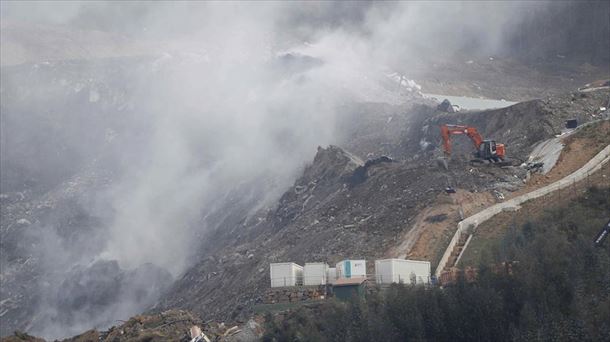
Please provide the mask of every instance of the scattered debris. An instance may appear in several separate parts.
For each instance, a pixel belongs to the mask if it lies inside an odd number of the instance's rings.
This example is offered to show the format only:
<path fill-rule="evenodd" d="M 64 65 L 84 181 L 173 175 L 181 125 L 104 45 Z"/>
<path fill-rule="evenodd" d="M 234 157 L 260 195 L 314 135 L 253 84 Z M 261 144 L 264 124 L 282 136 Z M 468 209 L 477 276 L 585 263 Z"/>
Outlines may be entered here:
<path fill-rule="evenodd" d="M 444 99 L 437 107 L 437 110 L 445 112 L 452 113 L 458 112 L 460 111 L 460 107 L 456 105 L 452 105 L 450 101 L 448 99 Z"/>
<path fill-rule="evenodd" d="M 585 91 L 594 90 L 598 88 L 606 87 L 610 87 L 610 80 L 599 80 L 587 84 L 584 86 L 578 89 L 580 91 Z"/>
<path fill-rule="evenodd" d="M 442 214 L 440 214 L 427 217 L 424 220 L 427 222 L 441 222 L 447 219 L 448 217 L 448 215 L 444 213 Z"/>
<path fill-rule="evenodd" d="M 367 160 L 365 164 L 356 168 L 353 173 L 349 181 L 352 186 L 359 184 L 365 181 L 367 177 L 367 172 L 369 168 L 375 165 L 383 163 L 389 163 L 393 162 L 393 159 L 387 156 L 383 156 L 373 159 Z"/>
<path fill-rule="evenodd" d="M 201 342 L 199 341 L 211 342 L 210 340 L 197 325 L 193 325 L 190 329 L 191 342 Z"/>
<path fill-rule="evenodd" d="M 15 331 L 13 336 L 2 337 L 2 341 L 5 342 L 45 342 L 45 340 L 34 336 L 32 336 L 26 333 L 18 331 Z"/>
<path fill-rule="evenodd" d="M 570 119 L 566 120 L 565 128 L 570 129 L 574 129 L 578 126 L 578 122 L 577 119 Z"/>
<path fill-rule="evenodd" d="M 529 162 L 521 165 L 524 168 L 532 173 L 539 172 L 543 172 L 544 162 Z"/>
<path fill-rule="evenodd" d="M 596 237 L 594 242 L 596 246 L 601 246 L 601 245 L 606 238 L 610 233 L 610 219 L 606 224 L 600 231 L 600 232 Z"/>
<path fill-rule="evenodd" d="M 505 198 L 505 197 L 502 192 L 501 192 L 497 190 L 493 190 L 493 193 L 497 200 L 499 201 L 503 201 Z"/>
<path fill-rule="evenodd" d="M 237 327 L 239 326 L 234 326 L 225 331 L 225 332 L 222 336 L 226 337 L 227 336 L 232 336 L 242 331 Z"/>

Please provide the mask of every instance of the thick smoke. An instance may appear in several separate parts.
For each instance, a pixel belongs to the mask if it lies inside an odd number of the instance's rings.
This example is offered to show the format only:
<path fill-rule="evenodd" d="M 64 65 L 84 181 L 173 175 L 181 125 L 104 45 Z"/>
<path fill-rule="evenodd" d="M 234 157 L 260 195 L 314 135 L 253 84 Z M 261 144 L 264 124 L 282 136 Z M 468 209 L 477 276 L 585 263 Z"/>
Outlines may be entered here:
<path fill-rule="evenodd" d="M 44 119 L 63 129 L 83 120 L 82 126 L 66 135 L 64 143 L 78 155 L 79 164 L 64 154 L 54 163 L 68 165 L 65 178 L 58 175 L 54 187 L 84 180 L 91 169 L 99 179 L 101 170 L 108 170 L 110 182 L 93 186 L 90 194 L 77 197 L 79 206 L 98 221 L 86 227 L 86 238 L 74 239 L 61 230 L 62 220 L 41 223 L 42 235 L 28 236 L 39 244 L 36 255 L 49 275 L 41 288 L 42 300 L 32 329 L 46 336 L 64 336 L 134 314 L 153 304 L 160 292 L 192 262 L 206 232 L 217 227 L 207 217 L 230 214 L 233 197 L 253 215 L 258 209 L 270 206 L 293 181 L 306 162 L 313 158 L 317 146 L 337 142 L 341 129 L 334 124 L 338 107 L 352 101 L 373 101 L 399 103 L 403 100 L 395 90 L 383 87 L 384 74 L 460 54 L 489 56 L 504 53 L 519 24 L 550 3 L 418 2 L 384 3 L 314 2 L 302 3 L 100 2 L 2 2 L 2 20 L 7 23 L 61 27 L 64 32 L 80 32 L 77 41 L 88 62 L 71 76 L 59 73 L 29 92 L 28 103 L 41 102 L 25 114 Z M 86 105 L 76 101 L 65 106 L 61 114 L 43 111 L 44 104 L 61 102 L 61 87 L 87 91 Z M 40 123 L 23 125 L 10 123 L 24 131 L 2 133 L 8 135 L 23 135 L 23 145 L 35 140 L 46 127 Z M 121 57 L 125 49 L 101 46 L 119 35 L 121 47 L 128 41 L 137 46 L 142 59 Z M 51 59 L 44 49 L 31 53 L 26 49 L 18 55 L 26 63 L 60 58 L 55 51 Z M 113 60 L 96 61 L 96 50 Z M 3 80 L 3 88 L 22 85 Z M 52 319 L 54 315 L 70 316 L 71 320 Z M 96 112 L 96 119 L 76 119 Z M 3 118 L 11 108 L 2 106 Z M 31 162 L 24 168 L 37 168 Z M 114 63 L 124 67 L 105 67 Z"/>

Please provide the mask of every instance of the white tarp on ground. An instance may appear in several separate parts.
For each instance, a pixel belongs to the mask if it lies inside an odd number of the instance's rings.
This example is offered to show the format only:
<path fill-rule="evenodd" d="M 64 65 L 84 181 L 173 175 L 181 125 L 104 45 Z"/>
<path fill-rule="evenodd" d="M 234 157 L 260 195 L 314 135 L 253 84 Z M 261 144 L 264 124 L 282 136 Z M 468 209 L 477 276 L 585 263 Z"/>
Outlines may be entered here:
<path fill-rule="evenodd" d="M 541 174 L 547 174 L 554 166 L 559 158 L 559 157 L 564 146 L 562 142 L 560 137 L 550 139 L 546 140 L 537 144 L 532 151 L 528 159 L 528 163 L 534 163 L 543 162 Z"/>
<path fill-rule="evenodd" d="M 506 101 L 504 100 L 486 99 L 458 96 L 454 96 L 434 94 L 422 94 L 428 98 L 435 98 L 440 102 L 446 99 L 450 101 L 452 105 L 456 105 L 463 109 L 473 110 L 478 109 L 478 110 L 491 109 L 501 108 L 508 107 L 517 103 L 518 102 Z"/>

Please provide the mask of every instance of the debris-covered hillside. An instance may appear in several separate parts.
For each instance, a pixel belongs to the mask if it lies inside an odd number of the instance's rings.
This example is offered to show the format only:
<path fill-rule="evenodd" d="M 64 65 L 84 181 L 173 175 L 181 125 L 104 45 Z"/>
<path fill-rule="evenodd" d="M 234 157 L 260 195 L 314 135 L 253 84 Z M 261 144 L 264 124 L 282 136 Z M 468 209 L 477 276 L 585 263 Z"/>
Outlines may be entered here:
<path fill-rule="evenodd" d="M 52 88 L 39 89 L 34 86 L 25 94 L 12 87 L 3 91 L 3 129 L 21 130 L 24 122 L 47 132 L 49 136 L 33 137 L 2 134 L 2 272 L 2 333 L 31 327 L 53 317 L 56 307 L 72 312 L 63 316 L 62 325 L 112 311 L 116 302 L 132 303 L 131 310 L 182 308 L 192 310 L 205 318 L 224 321 L 245 320 L 268 286 L 268 263 L 279 261 L 325 261 L 332 263 L 347 257 L 374 258 L 391 255 L 414 227 L 425 221 L 421 209 L 434 207 L 445 200 L 445 187 L 452 186 L 467 197 L 477 193 L 490 194 L 495 190 L 515 190 L 524 183 L 525 171 L 515 166 L 499 168 L 482 165 L 474 167 L 467 162 L 473 145 L 466 139 L 454 138 L 456 151 L 447 171 L 436 160 L 441 155 L 437 125 L 441 123 L 464 123 L 476 126 L 485 136 L 506 144 L 509 158 L 519 162 L 525 158 L 535 143 L 560 133 L 566 119 L 575 117 L 581 123 L 607 115 L 599 110 L 608 104 L 608 90 L 583 91 L 518 104 L 504 109 L 447 114 L 438 112 L 435 103 L 412 94 L 404 105 L 352 102 L 339 107 L 337 134 L 331 146 L 322 146 L 292 186 L 276 201 L 260 206 L 261 195 L 270 179 L 243 183 L 228 190 L 194 229 L 193 264 L 173 283 L 167 271 L 154 265 L 142 265 L 131 270 L 122 269 L 111 262 L 97 263 L 91 258 L 104 247 L 106 227 L 103 223 L 115 211 L 98 200 L 117 182 L 117 173 L 132 161 L 116 158 L 116 151 L 148 143 L 146 137 L 153 128 L 144 124 L 136 137 L 125 134 L 142 109 L 131 94 L 130 72 L 143 72 L 158 60 L 132 58 L 133 68 L 123 60 L 109 60 L 97 63 L 97 67 L 114 70 L 113 75 L 100 79 L 96 67 L 78 62 L 56 62 L 3 69 L 3 79 L 12 84 L 54 84 Z M 401 255 L 425 256 L 435 262 L 435 256 L 443 244 L 444 236 L 433 243 L 405 244 L 419 251 L 414 254 L 398 247 Z M 87 128 L 92 150 L 70 141 L 71 131 Z M 79 123 L 74 126 L 55 126 L 45 115 Z M 45 249 L 49 245 L 62 252 L 57 259 L 45 259 Z M 86 290 L 93 288 L 113 292 L 114 296 L 90 296 Z M 28 99 L 41 96 L 47 97 L 45 109 Z M 30 112 L 39 114 L 26 122 L 16 119 Z M 132 295 L 144 283 L 151 290 Z M 449 227 L 456 217 L 450 216 L 442 224 Z M 74 111 L 64 111 L 66 97 Z M 97 304 L 80 307 L 80 299 Z M 86 265 L 63 270 L 62 265 Z M 83 297 L 71 298 L 80 288 Z M 130 315 L 138 312 L 128 311 L 117 315 Z M 57 162 L 71 160 L 70 165 Z"/>
<path fill-rule="evenodd" d="M 427 107 L 413 107 L 410 112 L 383 105 L 364 105 L 372 111 L 361 118 L 362 127 L 353 122 L 343 147 L 331 146 L 319 149 L 313 161 L 272 210 L 258 214 L 238 227 L 221 229 L 212 234 L 202 248 L 202 260 L 180 279 L 160 304 L 159 308 L 181 307 L 197 311 L 205 317 L 226 320 L 245 320 L 252 305 L 259 303 L 269 283 L 269 263 L 291 261 L 299 263 L 325 261 L 331 264 L 345 258 L 364 258 L 370 261 L 388 254 L 414 226 L 416 217 L 423 209 L 437 203 L 448 185 L 470 192 L 516 191 L 525 183 L 526 171 L 519 166 L 536 143 L 560 134 L 567 118 L 578 118 L 581 123 L 607 116 L 607 111 L 599 111 L 610 99 L 609 89 L 600 89 L 592 92 L 576 92 L 552 98 L 521 103 L 504 109 L 454 114 L 435 113 Z M 438 128 L 439 123 L 464 123 L 476 126 L 485 136 L 504 142 L 516 165 L 503 167 L 485 165 L 473 166 L 467 162 L 473 144 L 465 138 L 456 144 L 465 152 L 457 152 L 447 171 L 438 164 L 439 148 Z M 377 157 L 381 145 L 383 151 L 401 151 L 397 158 L 391 160 Z M 402 134 L 392 134 L 404 122 L 409 122 Z M 354 149 L 365 155 L 354 155 Z M 383 138 L 388 144 L 378 144 Z M 365 168 L 366 154 L 370 158 Z"/>
<path fill-rule="evenodd" d="M 228 326 L 223 323 L 205 322 L 195 314 L 182 310 L 169 310 L 157 314 L 143 315 L 138 315 L 111 327 L 106 330 L 93 329 L 73 337 L 61 340 L 65 342 L 97 342 L 158 341 L 212 341 L 221 342 L 254 341 L 261 337 L 263 331 L 261 325 L 256 320 L 250 320 L 245 324 L 238 326 Z M 44 342 L 44 340 L 26 333 L 17 331 L 11 336 L 1 339 L 5 342 Z"/>
<path fill-rule="evenodd" d="M 483 4 L 467 2 L 381 2 L 259 3 L 70 1 L 66 3 L 1 1 L 0 32 L 0 334 L 28 340 L 28 334 L 56 340 L 90 330 L 75 340 L 186 340 L 186 325 L 197 324 L 211 337 L 234 338 L 235 324 L 249 337 L 260 335 L 258 322 L 251 319 L 269 286 L 269 262 L 336 262 L 345 258 L 366 258 L 371 273 L 374 258 L 405 257 L 438 263 L 460 219 L 551 179 L 520 166 L 537 144 L 561 133 L 568 118 L 581 124 L 608 116 L 609 100 L 607 38 L 606 1 Z M 450 161 L 442 160 L 440 124 L 466 124 L 477 128 L 484 137 L 506 145 L 508 161 L 500 164 L 472 163 L 473 143 L 463 135 L 452 136 L 454 150 Z M 438 103 L 452 95 L 451 101 L 487 102 L 483 108 Z M 562 147 L 559 137 L 550 144 L 557 158 Z M 582 152 L 574 168 L 592 154 Z M 577 149 L 592 151 L 582 139 Z"/>

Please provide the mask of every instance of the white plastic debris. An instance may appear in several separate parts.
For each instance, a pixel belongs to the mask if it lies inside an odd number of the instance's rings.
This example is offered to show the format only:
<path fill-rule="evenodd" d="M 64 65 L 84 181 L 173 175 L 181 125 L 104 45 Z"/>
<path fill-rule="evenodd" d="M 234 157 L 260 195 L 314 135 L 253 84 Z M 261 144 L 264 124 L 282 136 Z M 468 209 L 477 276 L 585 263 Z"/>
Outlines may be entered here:
<path fill-rule="evenodd" d="M 242 331 L 237 327 L 239 326 L 234 326 L 225 331 L 226 332 L 222 335 L 225 336 L 231 336 L 236 334 Z"/>
<path fill-rule="evenodd" d="M 203 332 L 198 326 L 195 325 L 190 328 L 190 330 L 191 342 L 201 342 L 199 341 L 211 342 L 210 340 Z"/>

